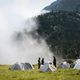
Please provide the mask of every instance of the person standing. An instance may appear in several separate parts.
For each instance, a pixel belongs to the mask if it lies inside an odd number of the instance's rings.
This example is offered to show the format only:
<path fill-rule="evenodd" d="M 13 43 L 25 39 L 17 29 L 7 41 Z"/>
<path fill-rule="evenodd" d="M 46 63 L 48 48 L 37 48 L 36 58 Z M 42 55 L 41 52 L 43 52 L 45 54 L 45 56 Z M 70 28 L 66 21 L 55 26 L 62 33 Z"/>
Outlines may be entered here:
<path fill-rule="evenodd" d="M 41 64 L 44 65 L 44 58 L 42 58 Z"/>
<path fill-rule="evenodd" d="M 53 56 L 53 64 L 56 68 L 56 58 L 57 57 Z"/>
<path fill-rule="evenodd" d="M 38 63 L 38 68 L 39 70 L 41 65 L 40 58 L 39 56 Z"/>

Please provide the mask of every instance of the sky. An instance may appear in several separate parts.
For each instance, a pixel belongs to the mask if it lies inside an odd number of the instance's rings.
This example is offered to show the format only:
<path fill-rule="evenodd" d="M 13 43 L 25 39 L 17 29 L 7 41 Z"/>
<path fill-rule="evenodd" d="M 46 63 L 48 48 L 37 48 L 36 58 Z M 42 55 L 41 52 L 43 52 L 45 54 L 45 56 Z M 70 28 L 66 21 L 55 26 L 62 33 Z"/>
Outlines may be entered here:
<path fill-rule="evenodd" d="M 40 13 L 41 10 L 46 6 L 52 3 L 54 0 L 0 0 L 0 22 L 3 27 L 4 25 L 8 25 L 6 26 L 13 28 L 14 27 L 15 29 L 15 26 L 20 26 L 21 24 L 20 23 L 25 20 L 29 17 L 31 17 Z M 3 22 L 5 24 L 3 25 L 2 24 Z"/>
<path fill-rule="evenodd" d="M 24 14 L 24 17 L 29 16 L 36 14 L 41 11 L 44 7 L 48 5 L 55 0 L 0 0 L 0 12 L 7 13 L 13 13 L 14 15 L 14 13 L 18 14 L 23 17 Z M 26 16 L 26 14 L 27 14 L 27 15 Z"/>
<path fill-rule="evenodd" d="M 54 0 L 0 0 L 0 63 L 9 63 L 9 58 L 10 60 L 13 56 L 14 58 L 16 54 L 17 55 L 15 51 L 13 50 L 12 45 L 8 45 L 10 44 L 10 37 L 14 31 L 18 30 L 22 30 L 24 22 L 30 17 L 31 17 L 40 13 L 41 10 L 46 6 L 52 3 Z"/>

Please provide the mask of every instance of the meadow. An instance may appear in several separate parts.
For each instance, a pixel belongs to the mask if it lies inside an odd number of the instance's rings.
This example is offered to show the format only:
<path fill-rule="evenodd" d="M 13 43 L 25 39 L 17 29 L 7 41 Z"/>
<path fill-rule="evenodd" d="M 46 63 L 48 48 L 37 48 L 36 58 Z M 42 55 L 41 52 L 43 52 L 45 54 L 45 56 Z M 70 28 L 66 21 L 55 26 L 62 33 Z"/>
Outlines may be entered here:
<path fill-rule="evenodd" d="M 58 69 L 57 71 L 53 72 L 44 72 L 46 73 L 42 72 L 41 72 L 37 69 L 25 71 L 13 71 L 9 70 L 9 67 L 11 66 L 4 65 L 0 65 L 0 80 L 80 80 L 80 70 L 70 69 Z"/>

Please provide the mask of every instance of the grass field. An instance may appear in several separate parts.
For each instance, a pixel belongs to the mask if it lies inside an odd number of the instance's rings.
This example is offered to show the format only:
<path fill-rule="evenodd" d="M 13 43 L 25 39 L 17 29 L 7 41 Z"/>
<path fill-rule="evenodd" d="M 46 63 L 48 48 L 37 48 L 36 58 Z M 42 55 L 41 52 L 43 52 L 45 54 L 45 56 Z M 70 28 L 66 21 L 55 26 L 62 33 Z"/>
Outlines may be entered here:
<path fill-rule="evenodd" d="M 43 73 L 36 69 L 27 71 L 14 71 L 8 70 L 9 66 L 5 66 L 7 65 L 3 66 L 0 66 L 0 80 L 80 80 L 80 70 L 68 69 L 59 69 L 55 72 L 47 72 Z"/>

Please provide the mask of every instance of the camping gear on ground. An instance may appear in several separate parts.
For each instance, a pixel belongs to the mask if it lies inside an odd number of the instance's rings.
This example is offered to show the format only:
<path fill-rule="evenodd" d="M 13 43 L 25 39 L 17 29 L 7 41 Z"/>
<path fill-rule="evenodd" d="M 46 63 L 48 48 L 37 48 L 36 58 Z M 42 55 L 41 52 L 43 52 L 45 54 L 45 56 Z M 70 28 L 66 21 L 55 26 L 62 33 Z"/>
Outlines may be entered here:
<path fill-rule="evenodd" d="M 70 68 L 74 68 L 75 64 L 73 63 L 71 63 L 70 66 Z"/>

